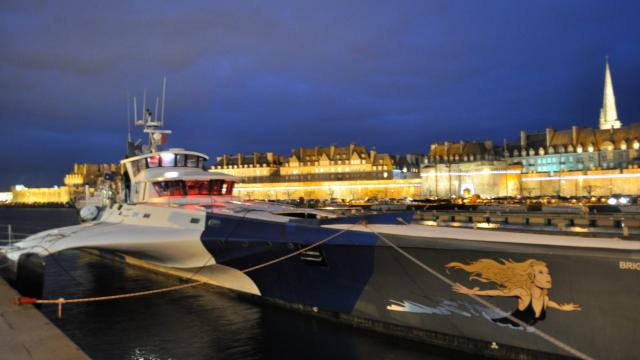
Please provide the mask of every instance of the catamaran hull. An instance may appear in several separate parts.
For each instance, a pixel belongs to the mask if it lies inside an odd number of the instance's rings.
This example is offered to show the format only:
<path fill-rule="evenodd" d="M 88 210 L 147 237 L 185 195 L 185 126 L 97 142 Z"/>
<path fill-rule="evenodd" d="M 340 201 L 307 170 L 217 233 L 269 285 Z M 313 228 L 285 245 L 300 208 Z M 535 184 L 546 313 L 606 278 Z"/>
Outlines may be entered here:
<path fill-rule="evenodd" d="M 286 306 L 313 311 L 376 330 L 486 355 L 520 358 L 524 356 L 576 356 L 583 353 L 592 358 L 634 358 L 638 352 L 640 315 L 637 310 L 637 301 L 640 297 L 640 273 L 637 266 L 640 256 L 637 251 L 495 243 L 382 234 L 389 240 L 452 282 L 462 284 L 468 288 L 495 289 L 495 285 L 471 279 L 469 273 L 459 268 L 445 266 L 455 262 L 466 264 L 483 259 L 504 263 L 500 258 L 520 264 L 532 259 L 545 263 L 552 279 L 552 285 L 548 292 L 548 299 L 558 304 L 573 303 L 581 310 L 565 311 L 546 306 L 544 315 L 527 319 L 531 327 L 522 327 L 505 319 L 505 314 L 517 310 L 519 299 L 512 297 L 483 297 L 494 306 L 489 307 L 466 295 L 453 291 L 451 284 L 437 277 L 410 261 L 371 232 L 349 230 L 326 243 L 287 260 L 247 273 L 265 298 Z M 202 236 L 203 245 L 216 257 L 216 262 L 238 270 L 247 269 L 290 253 L 335 234 L 340 230 L 309 224 L 274 223 L 208 214 L 208 226 Z M 555 344 L 543 338 L 545 334 L 557 340 Z"/>
<path fill-rule="evenodd" d="M 229 288 L 292 308 L 306 310 L 363 327 L 470 352 L 509 358 L 586 355 L 593 358 L 635 358 L 640 341 L 638 303 L 640 296 L 640 251 L 636 243 L 619 241 L 612 247 L 601 246 L 616 240 L 569 239 L 571 246 L 560 246 L 561 237 L 424 227 L 415 225 L 384 225 L 398 222 L 398 215 L 408 221 L 410 213 L 366 216 L 368 227 L 354 224 L 359 218 L 343 218 L 320 220 L 274 217 L 263 212 L 251 213 L 244 211 L 229 213 L 140 205 L 109 209 L 101 221 L 47 232 L 32 236 L 21 243 L 22 250 L 10 249 L 6 253 L 8 260 L 18 262 L 20 256 L 32 254 L 43 257 L 65 249 L 86 248 L 110 251 L 140 259 L 155 266 L 171 268 L 177 275 Z M 452 284 L 458 283 L 469 289 L 498 290 L 500 285 L 462 268 L 473 263 L 523 264 L 529 262 L 543 264 L 550 277 L 544 314 L 519 311 L 529 326 L 523 327 L 505 320 L 505 314 L 515 313 L 519 305 L 517 297 L 480 297 L 492 305 L 483 304 L 469 296 L 452 290 Z M 388 245 L 372 229 L 429 268 L 424 269 Z M 330 237 L 330 241 L 281 261 L 271 262 Z M 514 269 L 507 277 L 518 277 Z M 444 277 L 440 278 L 426 270 L 431 270 Z"/>

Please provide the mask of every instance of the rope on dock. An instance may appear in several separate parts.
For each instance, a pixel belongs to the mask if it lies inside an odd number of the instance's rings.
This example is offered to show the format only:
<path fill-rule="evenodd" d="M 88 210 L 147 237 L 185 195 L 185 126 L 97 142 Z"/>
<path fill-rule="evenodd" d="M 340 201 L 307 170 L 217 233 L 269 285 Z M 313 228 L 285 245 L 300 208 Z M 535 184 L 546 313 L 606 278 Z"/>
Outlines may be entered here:
<path fill-rule="evenodd" d="M 497 312 L 513 321 L 525 329 L 530 331 L 556 346 L 564 350 L 578 358 L 586 360 L 593 360 L 593 358 L 583 353 L 548 334 L 534 327 L 527 324 L 489 302 L 474 294 L 465 294 L 481 304 Z M 451 286 L 455 286 L 455 283 L 446 277 L 414 257 L 374 230 L 371 225 L 363 224 L 372 232 L 392 248 L 411 261 L 437 278 Z M 396 219 L 404 224 L 408 224 L 401 218 Z"/>
<path fill-rule="evenodd" d="M 196 282 L 157 289 L 128 293 L 114 295 L 95 297 L 68 299 L 63 298 L 53 299 L 42 299 L 27 297 L 18 297 L 13 299 L 12 302 L 14 305 L 37 304 L 58 304 L 58 319 L 62 318 L 62 305 L 68 303 L 74 303 L 106 301 L 150 295 L 169 292 L 183 289 L 207 283 L 204 281 L 196 281 Z M 337 237 L 360 223 L 356 223 L 330 236 L 298 250 L 283 256 L 252 267 L 242 270 L 241 273 L 247 273 L 282 261 L 316 247 Z"/>

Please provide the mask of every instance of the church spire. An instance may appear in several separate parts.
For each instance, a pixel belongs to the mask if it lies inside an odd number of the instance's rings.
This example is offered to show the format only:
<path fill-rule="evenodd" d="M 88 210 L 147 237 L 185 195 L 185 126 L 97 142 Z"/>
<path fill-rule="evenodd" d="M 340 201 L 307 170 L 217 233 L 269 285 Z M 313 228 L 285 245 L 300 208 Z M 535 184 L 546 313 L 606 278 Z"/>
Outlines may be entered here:
<path fill-rule="evenodd" d="M 603 102 L 600 114 L 599 125 L 600 129 L 621 128 L 621 123 L 618 118 L 611 76 L 610 66 L 607 57 L 606 63 Z"/>

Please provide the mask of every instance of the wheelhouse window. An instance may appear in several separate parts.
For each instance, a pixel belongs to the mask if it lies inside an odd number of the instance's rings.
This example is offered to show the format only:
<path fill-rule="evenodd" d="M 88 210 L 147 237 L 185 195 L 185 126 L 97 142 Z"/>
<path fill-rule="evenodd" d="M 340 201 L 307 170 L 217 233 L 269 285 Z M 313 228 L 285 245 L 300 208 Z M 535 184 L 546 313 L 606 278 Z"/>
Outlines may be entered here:
<path fill-rule="evenodd" d="M 160 166 L 160 156 L 156 154 L 157 155 L 150 156 L 146 158 L 147 162 L 148 168 L 155 168 Z"/>
<path fill-rule="evenodd" d="M 189 195 L 210 195 L 209 185 L 209 181 L 204 181 L 195 180 L 191 181 L 187 181 L 185 182 L 186 186 L 186 194 Z"/>
<path fill-rule="evenodd" d="M 189 167 L 194 168 L 198 167 L 198 157 L 193 155 L 187 155 L 186 158 L 186 167 Z"/>
<path fill-rule="evenodd" d="M 224 191 L 224 194 L 227 195 L 232 195 L 235 182 L 231 181 L 225 181 L 226 187 L 226 191 Z"/>
<path fill-rule="evenodd" d="M 155 182 L 154 187 L 159 196 L 184 196 L 185 192 L 183 186 L 183 181 L 164 181 L 160 182 Z"/>
<path fill-rule="evenodd" d="M 232 195 L 235 182 L 222 180 L 189 180 L 185 181 L 181 180 L 173 180 L 169 181 L 156 182 L 153 184 L 158 195 L 162 197 L 165 196 L 211 196 Z"/>
<path fill-rule="evenodd" d="M 147 157 L 131 162 L 132 176 L 134 176 L 138 173 L 148 168 L 169 167 L 180 167 L 199 168 L 204 169 L 206 159 L 203 157 L 195 155 L 181 154 L 175 154 L 171 152 L 163 152 L 159 153 L 155 153 Z"/>
<path fill-rule="evenodd" d="M 184 167 L 186 166 L 185 161 L 185 155 L 183 154 L 177 154 L 176 157 L 176 166 L 179 167 Z"/>
<path fill-rule="evenodd" d="M 232 195 L 234 185 L 234 181 L 216 180 L 211 180 L 211 195 Z"/>
<path fill-rule="evenodd" d="M 165 167 L 174 167 L 175 165 L 175 154 L 174 154 L 170 152 L 162 152 L 161 154 L 162 166 Z"/>

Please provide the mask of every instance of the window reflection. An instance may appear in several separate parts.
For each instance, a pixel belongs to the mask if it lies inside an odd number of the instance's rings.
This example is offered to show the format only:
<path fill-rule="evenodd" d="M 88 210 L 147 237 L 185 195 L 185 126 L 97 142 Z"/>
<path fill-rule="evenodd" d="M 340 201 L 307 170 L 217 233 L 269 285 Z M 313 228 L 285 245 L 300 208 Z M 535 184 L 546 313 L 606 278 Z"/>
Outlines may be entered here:
<path fill-rule="evenodd" d="M 162 166 L 165 167 L 171 167 L 175 166 L 175 154 L 174 154 L 170 152 L 163 152 L 162 154 L 161 152 Z"/>
<path fill-rule="evenodd" d="M 186 160 L 186 166 L 194 168 L 198 166 L 198 157 L 193 155 L 187 155 Z"/>
<path fill-rule="evenodd" d="M 207 181 L 186 181 L 186 189 L 187 195 L 209 195 L 209 182 Z"/>
<path fill-rule="evenodd" d="M 147 158 L 147 163 L 149 168 L 155 168 L 160 166 L 160 156 L 158 155 L 154 155 Z"/>
<path fill-rule="evenodd" d="M 176 157 L 176 166 L 179 167 L 185 167 L 185 155 L 183 154 L 177 154 Z"/>
<path fill-rule="evenodd" d="M 181 180 L 171 180 L 169 181 L 154 182 L 154 186 L 159 196 L 189 196 L 191 195 L 200 196 L 204 195 L 209 196 L 232 195 L 235 182 L 222 180 L 189 180 L 185 181 Z"/>
<path fill-rule="evenodd" d="M 159 196 L 184 196 L 183 181 L 164 181 L 162 182 L 158 182 L 154 183 L 155 189 Z"/>

